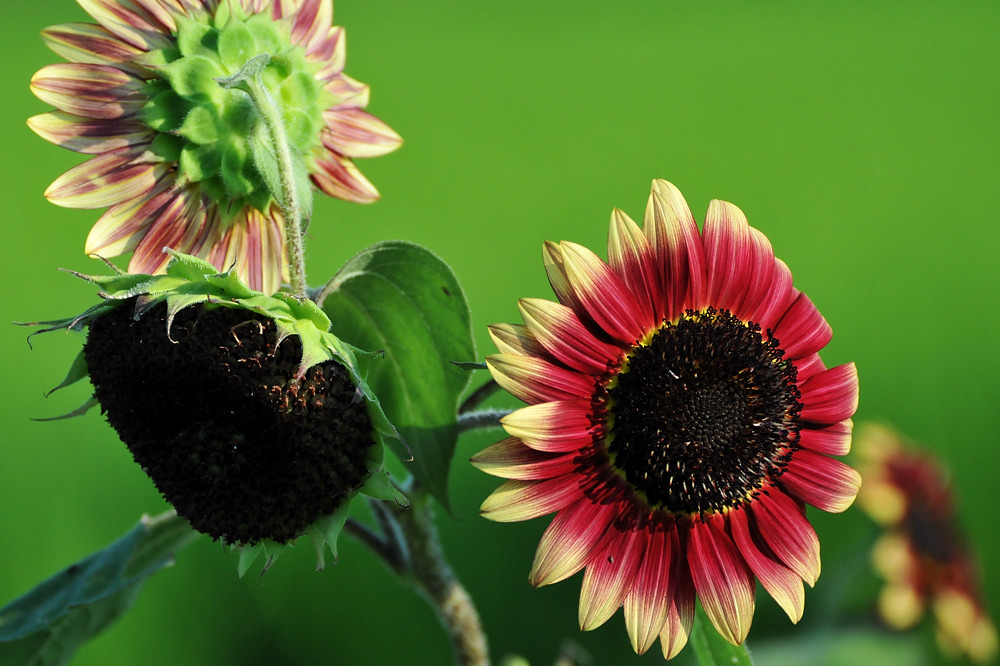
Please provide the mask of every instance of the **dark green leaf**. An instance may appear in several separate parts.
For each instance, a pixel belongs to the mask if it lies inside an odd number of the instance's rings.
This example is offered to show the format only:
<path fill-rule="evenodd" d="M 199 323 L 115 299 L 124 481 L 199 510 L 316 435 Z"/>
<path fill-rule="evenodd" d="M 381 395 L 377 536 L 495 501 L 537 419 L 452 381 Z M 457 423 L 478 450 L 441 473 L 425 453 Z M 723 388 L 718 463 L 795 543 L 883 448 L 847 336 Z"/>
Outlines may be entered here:
<path fill-rule="evenodd" d="M 411 451 L 395 445 L 395 453 L 404 460 L 414 457 L 407 465 L 419 483 L 448 508 L 447 477 L 457 438 L 457 402 L 472 375 L 450 362 L 475 358 L 468 306 L 461 286 L 449 267 L 429 250 L 400 240 L 375 244 L 350 260 L 316 299 L 332 321 L 332 331 L 347 342 L 370 351 L 385 350 L 385 359 L 372 361 L 368 383 L 377 394 L 390 420 L 397 427 Z"/>
<path fill-rule="evenodd" d="M 700 666 L 752 666 L 753 663 L 744 644 L 737 646 L 732 645 L 718 633 L 699 605 L 697 609 L 690 639 L 693 650 Z"/>
<path fill-rule="evenodd" d="M 0 662 L 6 666 L 55 666 L 66 663 L 80 646 L 112 623 L 130 607 L 146 578 L 171 563 L 175 552 L 189 543 L 197 535 L 184 520 L 171 513 L 155 519 L 144 518 L 140 524 L 106 548 L 58 573 L 0 610 Z"/>

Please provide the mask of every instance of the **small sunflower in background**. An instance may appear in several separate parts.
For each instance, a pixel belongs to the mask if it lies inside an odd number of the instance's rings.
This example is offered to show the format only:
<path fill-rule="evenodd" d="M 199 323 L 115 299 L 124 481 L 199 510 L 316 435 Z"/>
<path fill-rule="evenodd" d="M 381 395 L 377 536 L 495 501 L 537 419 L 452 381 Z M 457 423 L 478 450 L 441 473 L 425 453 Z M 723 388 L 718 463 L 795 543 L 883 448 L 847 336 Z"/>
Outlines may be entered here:
<path fill-rule="evenodd" d="M 237 274 L 252 289 L 273 294 L 287 274 L 284 221 L 266 177 L 273 159 L 255 108 L 244 91 L 220 86 L 218 80 L 237 74 L 250 59 L 265 53 L 271 58 L 262 75 L 263 83 L 279 109 L 302 181 L 295 187 L 309 198 L 309 183 L 330 196 L 361 203 L 377 200 L 379 191 L 360 173 L 353 159 L 383 155 L 400 146 L 401 138 L 382 121 L 363 110 L 369 102 L 369 88 L 344 73 L 346 52 L 344 28 L 332 25 L 333 0 L 77 0 L 97 22 L 56 25 L 42 32 L 48 46 L 70 62 L 45 66 L 32 78 L 31 91 L 57 110 L 29 118 L 29 126 L 46 140 L 92 157 L 59 177 L 45 192 L 50 201 L 62 206 L 86 209 L 108 207 L 88 236 L 84 252 L 110 258 L 131 252 L 130 273 L 162 273 L 170 259 L 163 247 L 206 259 L 221 271 L 235 263 Z"/>
<path fill-rule="evenodd" d="M 496 382 L 529 405 L 501 419 L 509 437 L 477 454 L 471 462 L 485 472 L 507 479 L 482 505 L 482 515 L 497 521 L 519 521 L 556 513 L 536 551 L 529 579 L 536 587 L 560 581 L 584 569 L 579 609 L 580 628 L 590 630 L 605 622 L 622 606 L 633 649 L 642 654 L 659 638 L 664 656 L 671 659 L 686 643 L 692 626 L 696 595 L 719 634 L 736 645 L 745 640 L 751 624 L 757 579 L 795 623 L 804 611 L 804 582 L 813 586 L 820 573 L 819 541 L 805 514 L 805 503 L 835 513 L 850 507 L 862 481 L 856 471 L 834 458 L 849 452 L 859 387 L 854 363 L 827 368 L 818 353 L 831 340 L 831 328 L 807 296 L 793 287 L 791 272 L 735 205 L 713 200 L 701 232 L 680 192 L 666 180 L 653 181 L 642 229 L 620 209 L 612 213 L 606 262 L 585 247 L 569 242 L 544 243 L 544 265 L 558 302 L 523 298 L 519 305 L 525 324 L 495 324 L 490 331 L 500 352 L 486 359 Z"/>
<path fill-rule="evenodd" d="M 858 498 L 860 506 L 885 530 L 873 550 L 873 566 L 886 582 L 879 596 L 878 607 L 880 615 L 889 626 L 901 630 L 915 626 L 929 609 L 933 614 L 938 642 L 944 652 L 953 656 L 964 655 L 978 663 L 988 663 L 996 657 L 998 650 L 997 631 L 983 603 L 977 563 L 959 526 L 950 480 L 940 461 L 912 445 L 891 429 L 877 424 L 866 424 L 858 430 L 856 451 L 864 462 L 865 485 Z"/>

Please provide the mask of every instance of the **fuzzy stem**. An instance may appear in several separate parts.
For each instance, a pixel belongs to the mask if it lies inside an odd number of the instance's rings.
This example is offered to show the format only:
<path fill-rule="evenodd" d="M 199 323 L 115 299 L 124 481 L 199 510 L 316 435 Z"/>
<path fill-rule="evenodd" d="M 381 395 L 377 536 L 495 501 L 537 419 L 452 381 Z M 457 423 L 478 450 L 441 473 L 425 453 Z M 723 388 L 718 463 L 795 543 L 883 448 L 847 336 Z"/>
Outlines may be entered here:
<path fill-rule="evenodd" d="M 410 495 L 414 502 L 409 508 L 401 508 L 395 512 L 410 552 L 411 577 L 437 611 L 448 632 L 454 648 L 456 663 L 462 666 L 488 666 L 490 662 L 486 638 L 477 612 L 469 594 L 456 577 L 445 559 L 431 513 L 429 496 L 417 492 Z"/>
<path fill-rule="evenodd" d="M 467 432 L 472 430 L 483 429 L 497 428 L 501 427 L 500 419 L 511 413 L 512 410 L 506 409 L 482 409 L 484 410 L 471 411 L 460 414 L 458 420 L 458 428 L 461 433 Z"/>

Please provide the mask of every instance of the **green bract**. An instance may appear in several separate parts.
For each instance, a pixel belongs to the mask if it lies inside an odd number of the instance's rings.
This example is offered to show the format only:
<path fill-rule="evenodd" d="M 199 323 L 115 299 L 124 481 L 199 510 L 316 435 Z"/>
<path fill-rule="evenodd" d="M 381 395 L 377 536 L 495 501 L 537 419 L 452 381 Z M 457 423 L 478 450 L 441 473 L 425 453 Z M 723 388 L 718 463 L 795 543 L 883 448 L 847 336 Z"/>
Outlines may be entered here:
<path fill-rule="evenodd" d="M 320 145 L 320 132 L 325 126 L 323 111 L 337 102 L 315 76 L 323 63 L 307 61 L 304 48 L 292 44 L 287 21 L 273 21 L 265 12 L 246 17 L 236 3 L 232 14 L 229 3 L 221 3 L 214 16 L 206 14 L 193 18 L 177 16 L 176 44 L 150 52 L 142 60 L 161 77 L 148 82 L 144 93 L 150 98 L 139 114 L 144 123 L 159 133 L 150 148 L 161 159 L 178 164 L 178 184 L 197 183 L 213 201 L 228 201 L 225 209 L 234 213 L 249 205 L 264 212 L 271 199 L 271 191 L 265 182 L 259 162 L 271 152 L 266 130 L 247 92 L 220 86 L 217 80 L 235 75 L 250 59 L 267 53 L 271 58 L 262 73 L 262 82 L 278 107 L 293 150 L 303 159 L 306 173 L 315 170 L 312 154 Z"/>

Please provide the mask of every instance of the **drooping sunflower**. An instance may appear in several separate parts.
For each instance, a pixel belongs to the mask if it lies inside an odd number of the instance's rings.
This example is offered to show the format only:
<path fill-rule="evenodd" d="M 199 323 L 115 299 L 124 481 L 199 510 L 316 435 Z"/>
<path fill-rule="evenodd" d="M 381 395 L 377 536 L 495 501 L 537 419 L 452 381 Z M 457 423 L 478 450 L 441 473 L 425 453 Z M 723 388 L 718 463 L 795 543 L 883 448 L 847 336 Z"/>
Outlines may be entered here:
<path fill-rule="evenodd" d="M 501 419 L 509 437 L 477 454 L 471 461 L 485 472 L 507 479 L 481 506 L 483 516 L 497 521 L 521 521 L 556 512 L 536 551 L 529 581 L 537 586 L 558 582 L 584 569 L 578 617 L 583 631 L 600 626 L 622 606 L 633 649 L 642 654 L 659 638 L 666 659 L 675 656 L 688 640 L 697 595 L 715 628 L 734 645 L 744 641 L 753 617 L 756 578 L 795 623 L 803 614 L 804 582 L 813 585 L 820 573 L 819 541 L 805 514 L 805 503 L 836 513 L 851 505 L 861 484 L 858 473 L 833 457 L 848 453 L 858 396 L 857 372 L 853 363 L 827 369 L 818 352 L 831 340 L 831 328 L 807 296 L 793 287 L 789 268 L 775 257 L 769 242 L 732 203 L 712 201 L 701 232 L 680 192 L 668 182 L 655 180 L 641 228 L 619 209 L 612 212 L 607 262 L 579 244 L 546 242 L 543 251 L 545 270 L 559 302 L 523 298 L 519 304 L 525 324 L 495 324 L 490 331 L 500 353 L 486 359 L 496 382 L 529 405 Z"/>
<path fill-rule="evenodd" d="M 29 126 L 46 140 L 93 157 L 60 176 L 45 192 L 51 202 L 72 208 L 108 208 L 89 233 L 85 253 L 111 257 L 131 252 L 130 273 L 161 273 L 170 259 L 163 247 L 204 258 L 223 271 L 235 262 L 237 273 L 252 289 L 274 293 L 287 269 L 282 215 L 259 167 L 268 149 L 255 108 L 243 90 L 221 88 L 217 80 L 237 73 L 253 56 L 270 55 L 262 80 L 278 108 L 295 156 L 315 187 L 334 197 L 357 202 L 374 202 L 379 193 L 354 165 L 354 159 L 382 155 L 400 146 L 401 138 L 382 121 L 363 110 L 369 102 L 369 88 L 345 74 L 345 29 L 332 25 L 333 0 L 77 0 L 97 22 L 56 25 L 42 32 L 47 45 L 70 62 L 45 66 L 32 77 L 32 92 L 58 110 L 30 118 Z"/>
<path fill-rule="evenodd" d="M 996 628 L 984 604 L 977 561 L 959 524 L 950 480 L 940 461 L 929 453 L 921 451 L 888 427 L 869 423 L 859 429 L 857 451 L 864 459 L 865 487 L 858 497 L 861 508 L 886 529 L 873 550 L 873 565 L 886 582 L 879 596 L 878 606 L 881 617 L 894 629 L 901 630 L 915 627 L 928 609 L 932 610 L 938 643 L 944 652 L 954 656 L 964 655 L 976 663 L 991 663 L 995 658 L 999 648 Z"/>

